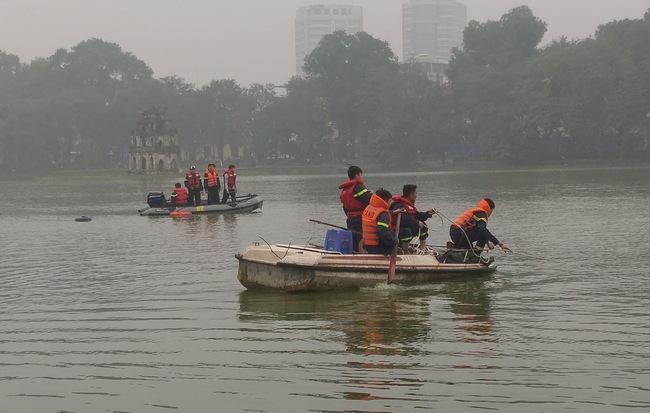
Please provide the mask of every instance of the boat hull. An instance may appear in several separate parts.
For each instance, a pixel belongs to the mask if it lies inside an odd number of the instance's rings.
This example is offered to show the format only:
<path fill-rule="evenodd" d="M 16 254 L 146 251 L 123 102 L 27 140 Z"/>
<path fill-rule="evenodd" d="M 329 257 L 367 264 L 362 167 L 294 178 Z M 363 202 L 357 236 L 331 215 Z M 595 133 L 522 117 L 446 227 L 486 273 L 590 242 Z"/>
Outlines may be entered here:
<path fill-rule="evenodd" d="M 323 291 L 356 289 L 386 284 L 390 258 L 382 255 L 364 254 L 341 254 L 306 246 L 266 245 L 253 245 L 235 256 L 239 259 L 238 279 L 242 285 L 248 289 L 271 289 L 289 292 L 296 291 Z M 397 256 L 395 277 L 392 283 L 405 285 L 424 284 L 472 275 L 489 274 L 497 270 L 495 263 L 440 263 L 434 255 L 421 256 L 415 255 Z"/>
<path fill-rule="evenodd" d="M 198 206 L 188 206 L 177 208 L 171 205 L 167 205 L 163 207 L 155 208 L 149 207 L 139 210 L 141 216 L 168 216 L 173 212 L 188 212 L 192 215 L 201 214 L 220 214 L 243 213 L 249 213 L 262 208 L 264 202 L 259 195 L 246 195 L 248 196 L 238 197 L 236 202 L 232 202 L 224 204 L 206 204 Z"/>

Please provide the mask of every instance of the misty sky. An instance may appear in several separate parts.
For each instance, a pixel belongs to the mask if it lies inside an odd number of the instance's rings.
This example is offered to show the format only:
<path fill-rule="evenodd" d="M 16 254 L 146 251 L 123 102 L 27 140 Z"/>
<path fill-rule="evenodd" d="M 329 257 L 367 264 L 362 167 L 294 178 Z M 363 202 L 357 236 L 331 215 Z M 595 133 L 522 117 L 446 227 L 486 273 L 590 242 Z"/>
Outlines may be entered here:
<path fill-rule="evenodd" d="M 156 78 L 175 74 L 200 87 L 214 79 L 234 79 L 244 88 L 253 82 L 281 84 L 295 74 L 294 26 L 295 12 L 298 7 L 314 4 L 349 4 L 363 6 L 365 31 L 390 43 L 395 54 L 401 59 L 401 6 L 407 0 L 360 0 L 338 1 L 277 0 L 0 0 L 0 50 L 19 56 L 24 64 L 38 57 L 49 57 L 59 48 L 69 49 L 85 39 L 96 38 L 119 44 L 123 51 L 132 53 L 151 67 Z M 548 31 L 544 43 L 564 35 L 571 39 L 581 39 L 593 35 L 598 25 L 625 18 L 640 19 L 650 6 L 649 0 L 465 0 L 469 20 L 496 20 L 515 6 L 528 5 L 536 16 L 547 23 Z"/>

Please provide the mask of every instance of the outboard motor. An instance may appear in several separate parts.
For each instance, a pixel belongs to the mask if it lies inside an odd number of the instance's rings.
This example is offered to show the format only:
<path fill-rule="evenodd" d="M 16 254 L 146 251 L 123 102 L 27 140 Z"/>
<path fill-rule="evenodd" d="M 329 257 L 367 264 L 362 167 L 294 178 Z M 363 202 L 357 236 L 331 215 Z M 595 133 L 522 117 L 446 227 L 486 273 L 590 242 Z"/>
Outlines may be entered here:
<path fill-rule="evenodd" d="M 165 197 L 163 192 L 159 192 L 155 191 L 154 192 L 150 192 L 147 196 L 147 204 L 152 208 L 162 208 L 164 205 L 166 201 Z"/>

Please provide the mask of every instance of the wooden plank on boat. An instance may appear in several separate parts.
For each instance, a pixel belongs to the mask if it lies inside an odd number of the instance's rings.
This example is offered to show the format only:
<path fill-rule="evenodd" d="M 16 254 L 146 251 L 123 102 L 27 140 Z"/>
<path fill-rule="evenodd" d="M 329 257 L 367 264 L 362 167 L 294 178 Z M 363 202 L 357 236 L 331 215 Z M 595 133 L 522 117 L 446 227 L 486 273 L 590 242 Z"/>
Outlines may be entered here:
<path fill-rule="evenodd" d="M 295 250 L 305 251 L 321 253 L 322 254 L 335 255 L 342 256 L 341 252 L 335 251 L 331 251 L 322 249 L 314 248 L 307 246 L 302 246 L 298 245 L 294 246 L 287 244 L 275 244 L 274 246 L 282 248 L 290 249 Z"/>

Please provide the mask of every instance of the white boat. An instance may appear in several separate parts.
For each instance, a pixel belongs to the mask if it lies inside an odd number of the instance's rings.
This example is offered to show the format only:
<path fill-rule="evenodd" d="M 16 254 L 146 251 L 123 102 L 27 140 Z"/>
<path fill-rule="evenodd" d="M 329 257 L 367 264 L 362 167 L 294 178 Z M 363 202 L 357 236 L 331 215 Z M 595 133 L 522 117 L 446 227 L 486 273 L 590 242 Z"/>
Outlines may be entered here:
<path fill-rule="evenodd" d="M 265 244 L 255 243 L 235 255 L 239 262 L 238 279 L 242 285 L 248 289 L 272 289 L 289 292 L 294 291 L 319 291 L 357 289 L 363 287 L 373 287 L 379 284 L 386 283 L 390 260 L 389 256 L 371 254 L 345 254 L 335 251 L 330 251 L 311 245 L 296 246 L 281 244 Z M 471 251 L 451 250 L 421 255 L 397 255 L 393 284 L 422 284 L 470 275 L 490 274 L 497 269 L 493 259 L 480 258 Z M 455 259 L 450 258 L 455 253 Z"/>

